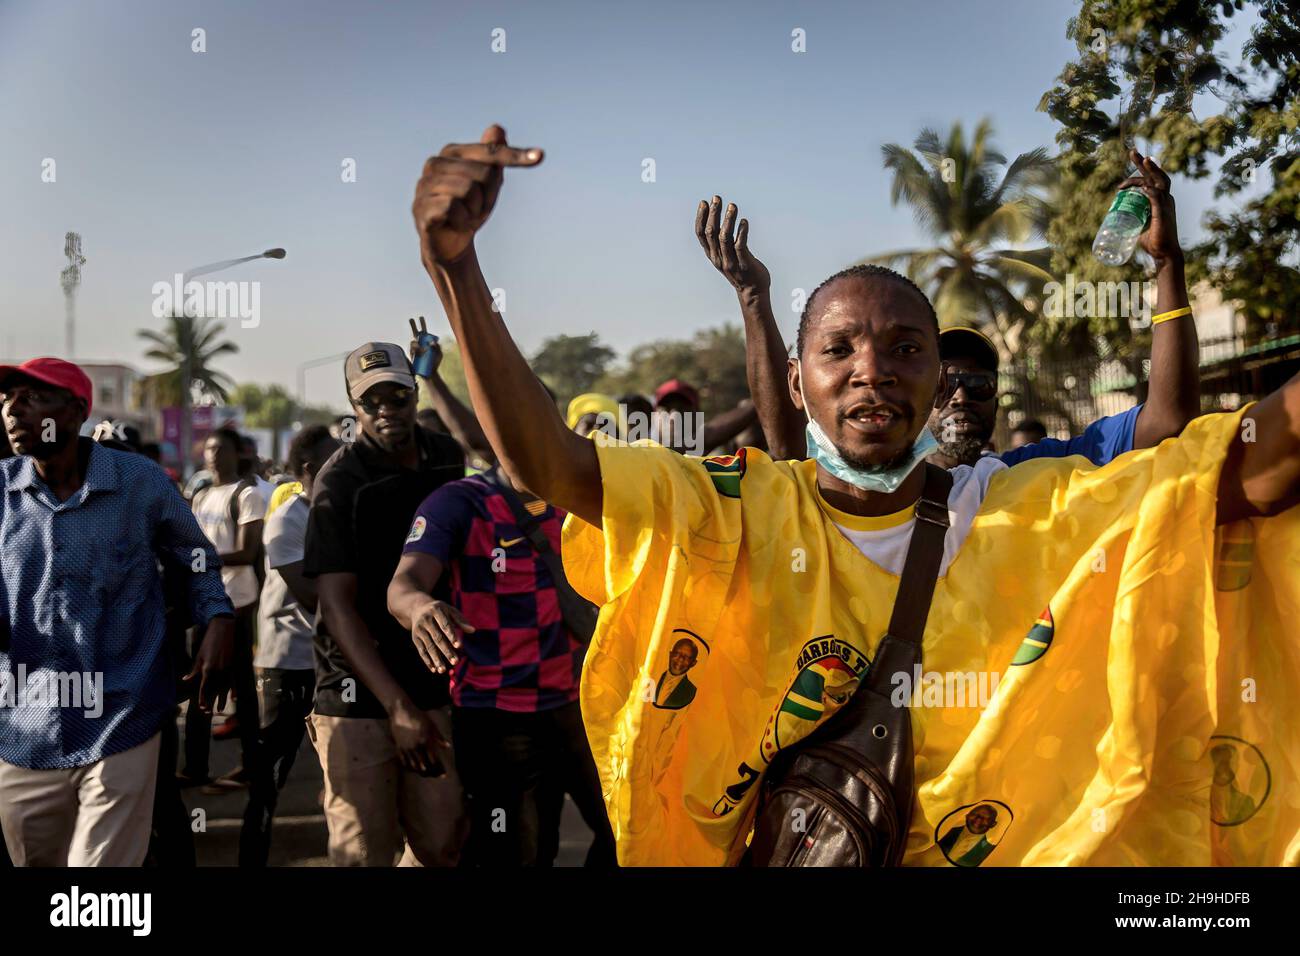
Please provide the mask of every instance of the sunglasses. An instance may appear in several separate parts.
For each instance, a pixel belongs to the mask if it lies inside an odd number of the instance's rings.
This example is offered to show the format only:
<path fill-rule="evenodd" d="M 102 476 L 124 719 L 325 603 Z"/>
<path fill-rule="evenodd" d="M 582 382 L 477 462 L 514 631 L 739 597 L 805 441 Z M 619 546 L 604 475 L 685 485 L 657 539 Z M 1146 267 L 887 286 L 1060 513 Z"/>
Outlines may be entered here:
<path fill-rule="evenodd" d="M 967 396 L 974 401 L 986 401 L 993 398 L 997 392 L 997 382 L 996 377 L 987 373 L 948 370 L 949 382 L 954 394 L 960 388 L 965 390 Z"/>
<path fill-rule="evenodd" d="M 387 395 L 365 396 L 355 401 L 356 406 L 368 414 L 373 415 L 377 413 L 380 407 L 385 405 L 397 409 L 404 409 L 412 402 L 416 390 L 409 387 L 398 387 Z"/>

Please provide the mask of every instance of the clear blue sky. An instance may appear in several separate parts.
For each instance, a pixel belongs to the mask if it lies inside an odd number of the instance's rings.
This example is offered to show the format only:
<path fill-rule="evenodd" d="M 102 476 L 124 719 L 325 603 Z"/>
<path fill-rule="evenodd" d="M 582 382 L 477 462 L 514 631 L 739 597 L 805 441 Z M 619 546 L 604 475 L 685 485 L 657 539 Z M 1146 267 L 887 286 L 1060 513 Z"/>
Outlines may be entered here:
<path fill-rule="evenodd" d="M 297 364 L 375 339 L 407 342 L 405 318 L 422 312 L 440 334 L 447 324 L 419 261 L 409 204 L 423 159 L 446 142 L 475 140 L 489 121 L 502 122 L 514 143 L 548 150 L 542 167 L 512 172 L 478 247 L 489 283 L 507 291 L 507 320 L 527 353 L 552 334 L 595 331 L 618 350 L 737 318 L 734 295 L 705 261 L 691 232 L 695 202 L 716 192 L 738 202 L 751 223 L 751 245 L 773 270 L 778 317 L 791 336 L 790 288 L 812 288 L 827 274 L 864 255 L 915 244 L 920 238 L 907 209 L 890 206 L 879 146 L 911 142 L 922 127 L 992 117 L 1005 155 L 1054 144 L 1055 126 L 1035 105 L 1074 51 L 1064 27 L 1077 5 L 1066 0 L 980 0 L 921 3 L 433 3 L 0 0 L 0 211 L 0 353 L 20 358 L 63 351 L 63 233 L 81 231 L 87 260 L 79 301 L 78 358 L 123 361 L 149 371 L 135 329 L 152 324 L 150 286 L 192 266 L 284 245 L 288 259 L 242 266 L 219 278 L 261 280 L 261 327 L 227 329 L 241 351 L 222 365 L 238 381 L 295 383 Z M 1190 237 L 1209 198 L 1209 185 L 1177 183 L 1183 237 Z M 342 404 L 341 372 L 331 367 L 308 374 L 309 400 Z M 340 162 L 354 157 L 359 181 L 341 183 Z M 43 158 L 56 159 L 58 183 L 41 183 Z M 193 28 L 206 29 L 207 53 L 190 52 Z M 807 31 L 807 53 L 789 50 L 795 26 Z M 506 29 L 507 53 L 491 52 L 491 30 Z M 640 181 L 645 157 L 656 160 L 657 182 Z"/>

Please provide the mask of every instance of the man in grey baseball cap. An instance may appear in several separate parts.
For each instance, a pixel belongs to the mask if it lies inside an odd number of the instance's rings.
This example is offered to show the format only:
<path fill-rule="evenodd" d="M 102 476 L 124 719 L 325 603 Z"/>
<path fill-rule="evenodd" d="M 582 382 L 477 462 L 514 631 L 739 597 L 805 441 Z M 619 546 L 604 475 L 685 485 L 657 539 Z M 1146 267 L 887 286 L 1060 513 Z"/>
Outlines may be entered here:
<path fill-rule="evenodd" d="M 355 403 L 373 386 L 385 382 L 393 382 L 401 386 L 414 388 L 415 381 L 409 360 L 401 347 L 393 343 L 369 342 L 352 351 L 345 360 L 344 373 L 350 400 Z"/>
<path fill-rule="evenodd" d="M 464 453 L 451 436 L 416 427 L 417 387 L 408 356 L 396 343 L 368 342 L 350 353 L 344 364 L 345 383 L 356 418 L 355 440 L 346 442 L 320 470 L 314 483 L 303 557 L 303 575 L 317 580 L 316 697 L 309 728 L 324 770 L 330 859 L 336 865 L 392 866 L 398 857 L 410 864 L 455 865 L 467 825 L 451 752 L 448 679 L 428 670 L 408 633 L 387 610 L 387 591 L 418 505 L 437 488 L 464 475 Z"/>

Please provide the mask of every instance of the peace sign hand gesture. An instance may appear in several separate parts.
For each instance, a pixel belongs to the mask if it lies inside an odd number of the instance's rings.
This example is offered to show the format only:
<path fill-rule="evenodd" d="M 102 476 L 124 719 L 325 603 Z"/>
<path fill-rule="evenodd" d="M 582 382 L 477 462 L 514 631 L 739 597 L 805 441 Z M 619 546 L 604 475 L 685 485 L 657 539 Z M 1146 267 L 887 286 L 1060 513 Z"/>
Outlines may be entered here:
<path fill-rule="evenodd" d="M 413 337 L 409 349 L 413 369 L 420 377 L 429 377 L 440 365 L 443 355 L 438 336 L 428 332 L 424 316 L 419 316 L 419 327 L 414 318 L 408 319 Z M 422 365 L 420 358 L 429 352 L 429 357 Z"/>

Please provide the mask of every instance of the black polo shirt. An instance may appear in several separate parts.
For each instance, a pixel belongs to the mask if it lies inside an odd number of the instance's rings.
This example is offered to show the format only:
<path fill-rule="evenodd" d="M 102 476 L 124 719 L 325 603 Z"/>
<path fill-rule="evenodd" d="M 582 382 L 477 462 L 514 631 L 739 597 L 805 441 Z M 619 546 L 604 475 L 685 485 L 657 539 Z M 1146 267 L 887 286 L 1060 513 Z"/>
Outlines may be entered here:
<path fill-rule="evenodd" d="M 322 467 L 315 480 L 305 543 L 304 574 L 310 578 L 330 573 L 351 573 L 357 576 L 357 610 L 371 632 L 385 665 L 418 708 L 427 709 L 448 704 L 448 677 L 432 674 L 421 660 L 410 635 L 387 611 L 387 589 L 399 562 L 416 508 L 439 486 L 464 476 L 464 454 L 451 436 L 415 428 L 420 456 L 417 470 L 405 469 L 363 432 L 355 441 L 340 448 Z M 315 637 L 316 687 L 315 713 L 329 716 L 379 718 L 387 716 L 383 706 L 353 671 L 318 613 Z"/>

